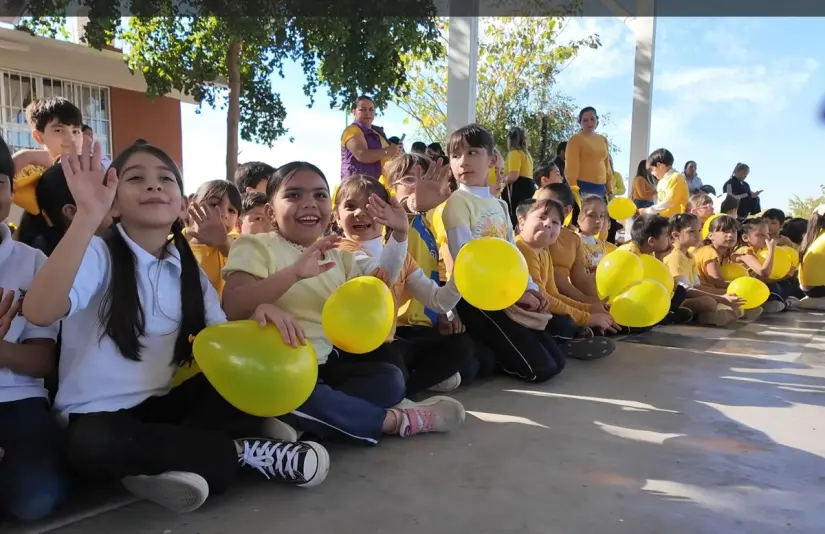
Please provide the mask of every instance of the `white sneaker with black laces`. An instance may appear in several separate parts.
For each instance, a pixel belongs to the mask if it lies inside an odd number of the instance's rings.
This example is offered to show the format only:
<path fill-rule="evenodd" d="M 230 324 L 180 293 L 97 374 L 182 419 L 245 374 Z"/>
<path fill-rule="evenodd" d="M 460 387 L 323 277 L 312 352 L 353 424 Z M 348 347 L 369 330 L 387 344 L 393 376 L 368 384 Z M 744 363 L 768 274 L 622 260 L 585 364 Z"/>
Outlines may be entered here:
<path fill-rule="evenodd" d="M 121 482 L 131 493 L 138 497 L 155 503 L 177 513 L 186 513 L 196 510 L 207 500 L 209 493 L 209 487 L 207 482 L 202 476 L 190 472 L 170 471 L 156 475 L 143 475 L 124 477 Z"/>
<path fill-rule="evenodd" d="M 294 484 L 302 487 L 313 487 L 323 482 L 329 471 L 329 456 L 327 450 L 319 444 L 314 442 L 290 442 L 261 438 L 247 438 L 236 441 L 243 447 L 243 451 L 239 456 L 238 461 L 240 465 L 256 470 L 262 474 L 268 479 Z"/>

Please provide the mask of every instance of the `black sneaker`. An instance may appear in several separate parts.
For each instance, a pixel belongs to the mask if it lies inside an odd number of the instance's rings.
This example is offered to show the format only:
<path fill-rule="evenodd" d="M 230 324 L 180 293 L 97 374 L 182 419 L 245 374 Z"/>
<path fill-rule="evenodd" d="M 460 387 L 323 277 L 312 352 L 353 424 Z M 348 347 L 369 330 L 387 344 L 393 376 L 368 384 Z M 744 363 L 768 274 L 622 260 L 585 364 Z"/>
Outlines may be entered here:
<path fill-rule="evenodd" d="M 330 461 L 327 450 L 319 444 L 314 442 L 291 442 L 262 438 L 247 438 L 236 441 L 243 447 L 243 451 L 239 456 L 238 461 L 240 465 L 256 470 L 262 474 L 268 479 L 290 483 L 303 487 L 312 487 L 322 483 L 328 474 Z"/>
<path fill-rule="evenodd" d="M 690 309 L 681 307 L 674 311 L 670 311 L 661 323 L 663 325 L 681 325 L 690 323 L 693 319 L 693 314 Z"/>

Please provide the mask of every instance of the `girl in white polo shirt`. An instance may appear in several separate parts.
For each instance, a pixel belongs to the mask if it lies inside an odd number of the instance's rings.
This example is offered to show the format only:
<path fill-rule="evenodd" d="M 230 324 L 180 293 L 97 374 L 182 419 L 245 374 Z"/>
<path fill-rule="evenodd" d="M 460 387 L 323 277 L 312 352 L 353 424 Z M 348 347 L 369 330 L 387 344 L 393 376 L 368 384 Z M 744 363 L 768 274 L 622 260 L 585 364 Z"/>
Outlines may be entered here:
<path fill-rule="evenodd" d="M 179 217 L 183 209 L 182 180 L 177 166 L 165 152 L 146 144 L 134 144 L 119 155 L 106 175 L 100 169 L 100 146 L 95 142 L 94 152 L 86 146 L 80 156 L 64 154 L 62 164 L 67 182 L 77 203 L 78 214 L 30 287 L 22 312 L 32 324 L 43 325 L 64 318 L 59 385 L 55 406 L 67 424 L 66 448 L 69 466 L 80 475 L 102 479 L 120 479 L 134 493 L 178 512 L 194 511 L 213 492 L 225 490 L 235 478 L 238 466 L 255 469 L 268 478 L 308 487 L 319 484 L 327 475 L 329 460 L 326 450 L 316 443 L 295 443 L 263 438 L 248 438 L 264 431 L 263 420 L 241 413 L 220 397 L 201 374 L 170 391 L 174 370 L 192 359 L 192 337 L 206 326 L 226 321 L 215 290 L 199 267 L 182 233 Z M 93 236 L 96 229 L 108 212 L 117 220 L 102 239 Z"/>
<path fill-rule="evenodd" d="M 20 520 L 36 520 L 47 516 L 64 495 L 65 485 L 58 460 L 59 456 L 58 425 L 52 413 L 42 379 L 55 367 L 55 342 L 58 328 L 54 323 L 40 328 L 28 322 L 20 313 L 23 298 L 36 273 L 46 261 L 44 253 L 13 240 L 7 224 L 0 224 L 0 441 L 0 515 L 6 512 Z M 0 222 L 8 217 L 11 205 L 13 167 L 11 155 L 6 144 L 0 138 Z"/>

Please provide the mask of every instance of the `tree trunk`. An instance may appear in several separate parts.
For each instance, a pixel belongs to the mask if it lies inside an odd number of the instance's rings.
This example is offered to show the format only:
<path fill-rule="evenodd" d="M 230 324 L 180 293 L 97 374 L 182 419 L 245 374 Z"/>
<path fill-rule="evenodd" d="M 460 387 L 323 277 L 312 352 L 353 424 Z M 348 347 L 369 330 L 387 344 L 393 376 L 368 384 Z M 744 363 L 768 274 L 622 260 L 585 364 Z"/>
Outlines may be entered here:
<path fill-rule="evenodd" d="M 239 138 L 240 104 L 241 83 L 238 63 L 241 51 L 241 41 L 235 41 L 230 44 L 226 61 L 228 74 L 229 92 L 227 115 L 227 141 L 226 164 L 226 179 L 232 181 L 238 164 Z"/>
<path fill-rule="evenodd" d="M 543 162 L 546 161 L 547 153 L 547 148 L 548 122 L 548 118 L 546 115 L 542 115 L 541 120 L 541 135 L 540 152 L 540 156 L 539 161 Z"/>

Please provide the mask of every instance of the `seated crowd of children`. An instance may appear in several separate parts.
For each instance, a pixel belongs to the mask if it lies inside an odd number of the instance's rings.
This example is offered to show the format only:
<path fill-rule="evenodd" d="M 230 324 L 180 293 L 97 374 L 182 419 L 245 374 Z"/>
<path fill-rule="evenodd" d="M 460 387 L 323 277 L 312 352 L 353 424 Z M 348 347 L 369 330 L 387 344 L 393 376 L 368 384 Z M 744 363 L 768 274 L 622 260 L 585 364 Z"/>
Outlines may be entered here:
<path fill-rule="evenodd" d="M 141 141 L 118 153 L 108 169 L 102 167 L 100 146 L 81 139 L 82 112 L 64 98 L 33 101 L 26 112 L 34 137 L 45 149 L 12 154 L 0 142 L 0 220 L 7 219 L 12 202 L 26 211 L 13 239 L 9 225 L 0 226 L 0 511 L 24 521 L 43 518 L 66 499 L 75 480 L 121 481 L 132 493 L 178 512 L 195 511 L 211 493 L 224 492 L 244 469 L 268 479 L 310 488 L 324 481 L 331 459 L 320 441 L 337 439 L 374 446 L 386 435 L 403 437 L 456 430 L 466 415 L 459 401 L 443 395 L 479 378 L 499 374 L 539 384 L 561 373 L 568 358 L 597 360 L 616 350 L 611 336 L 634 332 L 615 323 L 595 288 L 596 265 L 617 246 L 603 239 L 610 224 L 605 200 L 573 191 L 553 164 L 540 165 L 535 171 L 536 195 L 515 207 L 516 229 L 502 196 L 503 161 L 488 130 L 473 124 L 453 132 L 447 144 L 448 165 L 422 154 L 402 154 L 387 164 L 382 177 L 352 176 L 332 192 L 324 174 L 309 162 L 291 162 L 277 168 L 256 161 L 239 166 L 234 181 L 209 180 L 187 199 L 178 165 L 160 149 Z M 660 181 L 660 199 L 638 213 L 623 249 L 662 258 L 677 282 L 667 323 L 727 324 L 742 317 L 739 298 L 726 294 L 723 272 L 726 263 L 741 263 L 753 276 L 767 280 L 776 244 L 789 244 L 803 252 L 825 228 L 825 209 L 817 211 L 807 226 L 771 209 L 762 218 L 740 222 L 729 216 L 716 217 L 702 241 L 701 226 L 714 212 L 703 194 L 687 199 L 666 149 L 652 154 L 647 166 Z M 277 418 L 259 418 L 240 412 L 218 395 L 193 360 L 192 339 L 208 325 L 249 318 L 274 325 L 290 345 L 311 343 L 319 360 L 318 383 L 302 407 Z M 347 280 L 363 275 L 380 277 L 392 289 L 398 319 L 385 343 L 370 353 L 354 355 L 332 345 L 322 329 L 321 310 L 332 293 Z M 463 299 L 451 275 L 452 261 L 466 242 L 486 235 L 508 240 L 524 255 L 531 277 L 518 303 L 502 311 L 480 310 Z M 771 299 L 748 317 L 796 306 L 805 289 L 813 307 L 825 297 L 821 287 L 799 287 L 792 272 L 785 280 L 770 281 Z"/>

